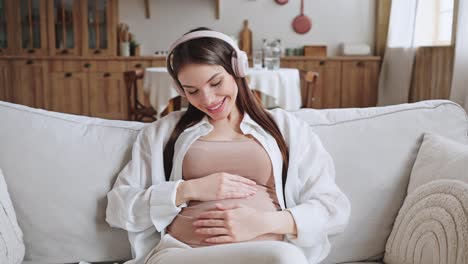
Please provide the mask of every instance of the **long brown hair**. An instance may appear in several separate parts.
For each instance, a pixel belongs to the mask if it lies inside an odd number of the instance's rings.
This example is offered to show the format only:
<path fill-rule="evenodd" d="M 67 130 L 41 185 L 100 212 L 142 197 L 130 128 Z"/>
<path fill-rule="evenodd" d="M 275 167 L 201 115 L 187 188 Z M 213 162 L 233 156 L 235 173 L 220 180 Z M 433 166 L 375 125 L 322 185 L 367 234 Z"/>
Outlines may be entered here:
<path fill-rule="evenodd" d="M 269 112 L 262 107 L 249 87 L 245 78 L 241 78 L 235 77 L 231 64 L 231 55 L 234 50 L 229 44 L 219 39 L 206 37 L 204 38 L 193 39 L 183 43 L 176 47 L 173 52 L 172 67 L 168 67 L 169 72 L 176 82 L 180 83 L 177 77 L 180 69 L 185 65 L 190 63 L 214 65 L 220 65 L 230 74 L 234 77 L 239 89 L 236 104 L 241 114 L 246 113 L 275 139 L 281 152 L 283 161 L 282 180 L 283 192 L 285 192 L 285 185 L 287 177 L 287 173 L 289 157 L 289 151 L 285 141 L 277 125 Z M 206 114 L 189 103 L 187 110 L 176 125 L 164 149 L 164 163 L 165 177 L 167 181 L 169 180 L 173 165 L 174 146 L 177 139 L 184 130 L 198 123 Z M 202 30 L 210 30 L 209 28 L 201 27 L 187 33 Z"/>

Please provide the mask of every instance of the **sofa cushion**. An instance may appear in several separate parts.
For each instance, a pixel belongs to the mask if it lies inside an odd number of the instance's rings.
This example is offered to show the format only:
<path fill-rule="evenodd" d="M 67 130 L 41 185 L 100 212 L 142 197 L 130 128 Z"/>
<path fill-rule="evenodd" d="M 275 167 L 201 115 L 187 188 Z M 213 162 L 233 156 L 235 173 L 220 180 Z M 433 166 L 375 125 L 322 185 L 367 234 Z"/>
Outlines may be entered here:
<path fill-rule="evenodd" d="M 425 132 L 437 134 L 461 142 L 468 143 L 468 119 L 465 110 L 453 102 L 442 100 L 433 100 L 415 103 L 373 108 L 316 110 L 305 109 L 296 112 L 296 115 L 309 122 L 321 139 L 325 147 L 334 159 L 336 170 L 336 182 L 350 200 L 352 208 L 350 222 L 344 233 L 331 237 L 332 250 L 323 263 L 334 263 L 383 259 L 386 242 L 397 214 L 405 198 L 410 174 Z"/>
<path fill-rule="evenodd" d="M 416 188 L 406 199 L 399 213 L 386 246 L 384 262 L 390 264 L 398 264 L 402 263 L 409 264 L 434 264 L 443 263 L 464 264 L 468 263 L 468 184 L 458 180 L 439 179 L 426 183 Z"/>
<path fill-rule="evenodd" d="M 15 211 L 11 202 L 7 187 L 2 170 L 0 168 L 0 263 L 5 264 L 21 264 L 25 253 L 25 247 L 23 241 L 23 234 L 17 222 Z"/>
<path fill-rule="evenodd" d="M 143 124 L 134 122 L 114 121 L 50 112 L 4 102 L 0 102 L 0 167 L 4 169 L 6 180 L 17 215 L 18 221 L 24 233 L 24 240 L 26 248 L 25 260 L 58 263 L 70 263 L 82 260 L 93 261 L 106 261 L 128 259 L 132 257 L 126 231 L 112 228 L 105 222 L 106 195 L 112 186 L 118 173 L 129 159 L 132 145 Z"/>
<path fill-rule="evenodd" d="M 385 262 L 390 264 L 405 263 L 420 263 L 409 256 L 418 256 L 422 263 L 437 263 L 441 262 L 454 263 L 468 263 L 468 257 L 468 165 L 468 145 L 434 134 L 425 134 L 412 171 L 408 188 L 408 194 L 395 222 L 392 232 L 386 246 Z M 445 178 L 451 181 L 440 181 Z"/>
<path fill-rule="evenodd" d="M 408 194 L 412 193 L 419 186 L 437 179 L 455 179 L 466 182 L 468 183 L 468 144 L 464 144 L 435 134 L 426 134 L 421 145 L 419 152 L 412 171 L 408 188 Z"/>

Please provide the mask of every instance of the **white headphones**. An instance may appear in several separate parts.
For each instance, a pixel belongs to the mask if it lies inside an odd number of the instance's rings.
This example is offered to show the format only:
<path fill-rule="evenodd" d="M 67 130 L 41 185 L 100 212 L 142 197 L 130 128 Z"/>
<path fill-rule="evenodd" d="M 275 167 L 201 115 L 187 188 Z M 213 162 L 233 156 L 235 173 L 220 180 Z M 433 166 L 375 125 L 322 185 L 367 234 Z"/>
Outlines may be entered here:
<path fill-rule="evenodd" d="M 182 43 L 194 39 L 207 37 L 220 39 L 224 41 L 230 45 L 234 50 L 233 54 L 231 55 L 231 59 L 232 67 L 236 77 L 240 78 L 245 77 L 248 70 L 248 58 L 245 52 L 240 50 L 235 42 L 228 36 L 222 33 L 214 31 L 208 30 L 203 30 L 201 31 L 195 31 L 187 34 L 183 36 L 177 40 L 170 46 L 166 60 L 166 64 L 168 71 L 173 79 L 176 89 L 180 96 L 185 97 L 185 93 L 182 87 L 180 87 L 178 81 L 176 80 L 176 76 L 172 76 L 173 69 L 170 60 L 172 54 L 175 48 Z"/>

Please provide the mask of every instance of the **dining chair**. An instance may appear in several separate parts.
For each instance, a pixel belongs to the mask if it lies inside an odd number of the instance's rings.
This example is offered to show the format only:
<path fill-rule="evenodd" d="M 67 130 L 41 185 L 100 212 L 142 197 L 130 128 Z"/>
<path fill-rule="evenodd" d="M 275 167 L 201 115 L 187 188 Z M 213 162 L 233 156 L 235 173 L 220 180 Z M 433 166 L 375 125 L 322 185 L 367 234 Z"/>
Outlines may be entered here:
<path fill-rule="evenodd" d="M 181 110 L 183 102 L 184 101 L 181 96 L 178 96 L 169 100 L 168 105 L 161 113 L 161 117 L 163 117 L 171 112 Z"/>
<path fill-rule="evenodd" d="M 138 80 L 143 80 L 144 70 L 133 70 L 124 72 L 124 81 L 127 89 L 128 117 L 129 120 L 145 122 L 152 122 L 158 119 L 156 117 L 157 112 L 152 106 L 146 105 L 140 101 L 139 97 Z"/>
<path fill-rule="evenodd" d="M 317 81 L 319 77 L 319 73 L 312 71 L 310 71 L 300 70 L 301 90 L 302 100 L 302 104 L 301 108 L 314 108 L 314 104 L 316 94 L 317 86 L 316 88 Z"/>

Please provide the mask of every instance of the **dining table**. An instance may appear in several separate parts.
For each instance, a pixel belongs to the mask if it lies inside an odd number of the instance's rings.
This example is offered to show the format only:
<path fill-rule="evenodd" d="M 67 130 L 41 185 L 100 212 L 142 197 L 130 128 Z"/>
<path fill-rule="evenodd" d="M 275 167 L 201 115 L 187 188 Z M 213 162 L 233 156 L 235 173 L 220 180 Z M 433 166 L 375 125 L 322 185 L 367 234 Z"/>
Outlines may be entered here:
<path fill-rule="evenodd" d="M 273 70 L 265 69 L 256 69 L 250 68 L 247 72 L 246 78 L 249 86 L 252 90 L 259 91 L 262 96 L 261 98 L 263 106 L 269 109 L 279 107 L 288 110 L 297 110 L 301 108 L 301 101 L 300 74 L 298 69 L 294 68 L 281 68 Z M 145 69 L 143 81 L 143 90 L 148 96 L 151 104 L 155 109 L 159 118 L 161 114 L 168 105 L 171 100 L 179 96 L 174 86 L 175 85 L 166 67 L 150 67 Z"/>

